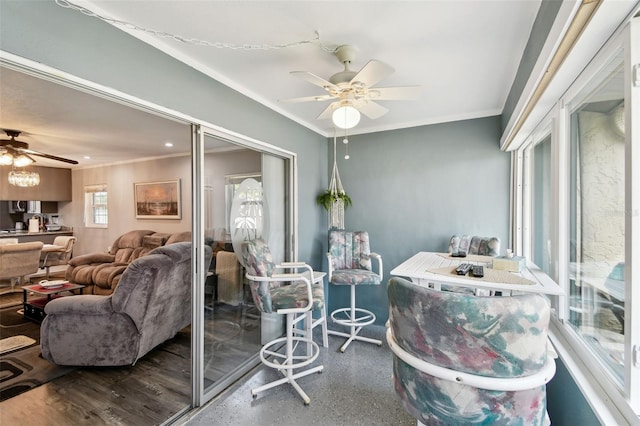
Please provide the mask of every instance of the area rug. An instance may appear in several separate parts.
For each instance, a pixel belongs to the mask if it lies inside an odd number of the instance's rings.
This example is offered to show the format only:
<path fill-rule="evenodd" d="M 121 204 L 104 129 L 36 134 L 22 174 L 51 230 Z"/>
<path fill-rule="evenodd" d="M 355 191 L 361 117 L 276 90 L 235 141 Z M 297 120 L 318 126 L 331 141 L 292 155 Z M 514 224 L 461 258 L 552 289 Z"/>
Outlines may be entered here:
<path fill-rule="evenodd" d="M 17 343 L 14 347 L 9 349 L 0 356 L 0 401 L 6 400 L 74 370 L 70 367 L 63 367 L 52 364 L 40 357 L 41 349 L 39 345 L 40 337 L 40 325 L 23 317 L 22 312 L 22 292 L 0 294 L 0 341 L 7 344 Z"/>
<path fill-rule="evenodd" d="M 21 305 L 23 300 L 23 291 L 10 291 L 10 290 L 0 294 L 0 308 L 3 308 L 11 306 Z"/>
<path fill-rule="evenodd" d="M 0 401 L 6 400 L 64 375 L 74 370 L 74 367 L 65 367 L 52 364 L 45 360 L 40 355 L 41 351 L 39 345 L 14 352 L 0 358 Z"/>
<path fill-rule="evenodd" d="M 24 318 L 22 314 L 22 306 L 20 304 L 0 309 L 0 339 L 2 339 L 13 336 L 22 335 L 34 339 L 36 344 L 39 343 L 40 337 L 40 325 L 30 320 Z"/>
<path fill-rule="evenodd" d="M 12 352 L 16 350 L 28 347 L 36 343 L 35 339 L 22 335 L 13 336 L 0 339 L 0 355 L 7 353 Z"/>

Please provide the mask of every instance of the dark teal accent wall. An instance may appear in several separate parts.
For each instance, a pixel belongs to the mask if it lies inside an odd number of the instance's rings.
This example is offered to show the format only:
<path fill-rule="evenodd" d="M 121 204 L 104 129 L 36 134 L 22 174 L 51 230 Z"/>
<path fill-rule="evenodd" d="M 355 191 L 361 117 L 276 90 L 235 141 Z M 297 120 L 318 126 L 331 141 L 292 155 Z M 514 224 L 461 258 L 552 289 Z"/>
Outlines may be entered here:
<path fill-rule="evenodd" d="M 299 214 L 299 258 L 310 263 L 316 268 L 320 267 L 327 246 L 320 232 L 326 220 L 321 210 L 315 207 L 315 195 L 328 185 L 326 139 L 218 82 L 118 29 L 99 20 L 56 5 L 54 1 L 4 1 L 0 2 L 0 49 L 53 67 L 96 83 L 106 86 L 191 116 L 202 119 L 216 125 L 288 150 L 298 154 Z"/>
<path fill-rule="evenodd" d="M 373 287 L 365 286 L 357 289 L 358 304 L 376 314 L 378 323 L 383 324 L 388 318 L 386 287 L 390 271 L 418 251 L 446 251 L 451 234 L 459 233 L 500 237 L 504 251 L 508 243 L 510 154 L 499 151 L 497 142 L 500 137 L 500 118 L 495 117 L 445 123 L 399 130 L 349 137 L 349 160 L 344 159 L 345 146 L 342 142 L 343 137 L 338 138 L 338 166 L 344 188 L 353 200 L 353 206 L 347 209 L 345 216 L 345 227 L 350 230 L 367 230 L 370 235 L 371 249 L 383 256 L 385 285 Z M 348 306 L 349 288 L 329 286 L 330 309 Z M 333 161 L 331 140 L 329 163 Z"/>
<path fill-rule="evenodd" d="M 538 58 L 562 4 L 562 0 L 542 0 L 540 7 L 532 28 L 529 39 L 522 56 L 517 73 L 504 106 L 501 122 L 503 132 L 509 121 L 520 98 Z"/>
<path fill-rule="evenodd" d="M 547 385 L 547 409 L 551 422 L 553 426 L 599 426 L 601 423 L 596 416 L 579 389 L 573 380 L 561 359 L 556 359 L 556 372 L 554 377 Z"/>

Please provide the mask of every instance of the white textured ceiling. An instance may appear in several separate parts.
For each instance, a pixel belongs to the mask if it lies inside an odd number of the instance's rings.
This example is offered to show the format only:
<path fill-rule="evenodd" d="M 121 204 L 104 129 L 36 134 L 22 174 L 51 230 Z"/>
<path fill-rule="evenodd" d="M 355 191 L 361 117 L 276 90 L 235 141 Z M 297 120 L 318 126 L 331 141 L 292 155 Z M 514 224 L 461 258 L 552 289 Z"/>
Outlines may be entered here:
<path fill-rule="evenodd" d="M 540 0 L 366 1 L 127 1 L 85 0 L 77 2 L 103 16 L 124 21 L 146 29 L 213 43 L 241 46 L 295 44 L 283 49 L 252 50 L 211 47 L 181 42 L 168 37 L 159 37 L 144 31 L 127 30 L 132 34 L 192 65 L 237 90 L 323 135 L 333 134 L 331 120 L 315 120 L 329 102 L 296 104 L 282 103 L 281 99 L 324 94 L 323 89 L 290 75 L 290 71 L 308 71 L 326 79 L 344 68 L 330 51 L 346 43 L 356 47 L 359 53 L 351 67 L 359 71 L 371 58 L 383 61 L 395 68 L 395 73 L 376 85 L 380 87 L 421 85 L 421 97 L 414 101 L 380 101 L 390 112 L 375 121 L 364 117 L 353 133 L 362 133 L 500 114 L 512 84 L 540 4 Z M 302 44 L 295 43 L 316 38 L 317 31 L 319 41 Z"/>
<path fill-rule="evenodd" d="M 391 111 L 376 121 L 363 117 L 361 123 L 350 133 L 357 134 L 501 114 L 541 0 L 456 1 L 227 1 L 127 0 L 123 1 L 77 0 L 79 4 L 105 16 L 174 35 L 231 45 L 272 45 L 294 43 L 291 47 L 267 50 L 218 48 L 191 44 L 117 26 L 297 122 L 323 135 L 333 135 L 333 127 L 329 120 L 315 120 L 329 102 L 283 104 L 280 99 L 323 94 L 323 89 L 290 75 L 290 71 L 309 71 L 326 79 L 343 67 L 330 51 L 339 45 L 354 45 L 359 53 L 351 67 L 358 71 L 371 58 L 393 65 L 395 72 L 375 86 L 379 87 L 421 85 L 421 98 L 410 101 L 379 101 Z M 0 72 L 0 128 L 11 128 L 24 131 L 19 139 L 29 143 L 31 149 L 78 160 L 79 167 L 172 154 L 162 144 L 169 140 L 181 140 L 174 151 L 188 151 L 189 127 L 2 68 Z M 64 167 L 68 165 L 39 159 L 37 164 Z M 300 41 L 314 39 L 317 33 L 320 39 L 310 43 L 294 44 Z"/>
<path fill-rule="evenodd" d="M 29 149 L 78 161 L 80 167 L 190 152 L 190 142 L 191 132 L 188 126 L 57 84 L 5 68 L 0 68 L 0 128 L 18 130 L 22 132 L 16 139 L 29 144 Z M 65 163 L 34 157 L 36 165 L 56 167 L 74 167 Z M 167 142 L 173 143 L 174 147 L 170 148 L 163 146 Z M 2 130 L 0 139 L 9 139 Z"/>

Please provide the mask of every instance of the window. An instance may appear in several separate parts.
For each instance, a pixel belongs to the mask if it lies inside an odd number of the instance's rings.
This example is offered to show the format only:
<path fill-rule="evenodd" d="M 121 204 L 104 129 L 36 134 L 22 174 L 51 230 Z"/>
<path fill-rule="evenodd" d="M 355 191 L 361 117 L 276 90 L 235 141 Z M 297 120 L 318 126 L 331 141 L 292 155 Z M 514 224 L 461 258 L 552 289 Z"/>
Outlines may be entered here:
<path fill-rule="evenodd" d="M 640 85 L 633 83 L 632 64 L 640 64 L 639 49 L 630 47 L 640 38 L 630 36 L 636 20 L 607 44 L 558 100 L 556 106 L 529 136 L 530 143 L 519 150 L 526 160 L 520 167 L 530 172 L 514 174 L 516 186 L 528 188 L 519 217 L 526 225 L 520 237 L 525 242 L 524 251 L 533 262 L 563 287 L 566 297 L 552 299 L 552 306 L 557 307 L 553 318 L 554 342 L 570 350 L 561 349 L 576 371 L 574 376 L 597 412 L 605 407 L 610 411 L 603 416 L 610 424 L 613 418 L 633 423 L 640 412 L 640 369 L 638 365 L 640 340 L 639 305 L 632 307 L 632 300 L 640 303 L 637 292 L 640 262 L 634 261 L 640 248 L 637 214 L 640 192 L 640 182 L 633 172 L 640 169 L 640 156 L 631 154 L 639 146 L 638 117 Z M 533 137 L 536 132 L 544 137 Z M 552 123 L 550 135 L 547 126 Z"/>
<path fill-rule="evenodd" d="M 551 216 L 550 218 L 551 207 L 551 136 L 547 136 L 533 148 L 532 181 L 531 189 L 532 203 L 531 246 L 532 260 L 537 266 L 546 273 L 550 275 L 551 257 L 551 233 L 550 229 L 551 223 Z"/>
<path fill-rule="evenodd" d="M 620 52 L 581 92 L 570 106 L 570 136 L 569 233 L 569 323 L 620 384 L 624 382 L 624 299 L 625 221 L 625 151 L 624 118 L 624 85 L 623 58 Z"/>
<path fill-rule="evenodd" d="M 108 195 L 106 185 L 93 185 L 89 186 L 85 186 L 85 217 L 84 222 L 86 227 L 97 228 L 106 228 L 108 225 Z"/>
<path fill-rule="evenodd" d="M 226 205 L 225 216 L 226 229 L 227 235 L 230 235 L 232 229 L 230 220 L 231 216 L 231 209 L 235 193 L 245 179 L 250 178 L 254 179 L 259 182 L 263 181 L 261 173 L 249 173 L 243 174 L 229 175 L 225 176 L 225 201 Z"/>

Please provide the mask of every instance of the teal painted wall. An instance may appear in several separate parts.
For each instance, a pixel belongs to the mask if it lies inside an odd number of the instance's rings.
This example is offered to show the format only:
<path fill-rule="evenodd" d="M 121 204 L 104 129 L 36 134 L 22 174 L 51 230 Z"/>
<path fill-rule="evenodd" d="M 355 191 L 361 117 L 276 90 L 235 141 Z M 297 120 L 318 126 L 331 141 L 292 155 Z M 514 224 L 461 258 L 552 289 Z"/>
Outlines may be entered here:
<path fill-rule="evenodd" d="M 347 209 L 345 216 L 345 227 L 350 230 L 367 230 L 370 235 L 371 249 L 383 255 L 384 283 L 388 281 L 390 271 L 418 251 L 446 251 L 451 234 L 459 233 L 500 237 L 505 249 L 508 239 L 510 154 L 499 151 L 500 125 L 499 116 L 480 119 L 446 123 L 349 137 L 349 160 L 345 160 L 343 138 L 338 139 L 338 167 L 344 188 L 353 200 L 353 206 Z M 376 313 L 378 324 L 384 324 L 388 317 L 386 286 L 357 288 L 358 305 Z M 331 285 L 329 289 L 330 309 L 348 306 L 348 289 Z M 329 144 L 330 165 L 333 161 L 332 140 Z"/>
<path fill-rule="evenodd" d="M 602 424 L 597 418 L 584 397 L 570 375 L 561 359 L 556 359 L 556 373 L 554 377 L 547 385 L 547 410 L 553 426 L 598 426 Z"/>
<path fill-rule="evenodd" d="M 326 139 L 284 117 L 125 33 L 97 19 L 58 6 L 52 1 L 11 1 L 1 0 L 0 5 L 0 49 L 53 67 L 69 73 L 140 98 L 207 121 L 216 125 L 297 153 L 299 170 L 299 258 L 310 263 L 316 268 L 320 267 L 326 248 L 326 243 L 320 232 L 326 219 L 315 205 L 315 195 L 328 185 Z"/>
<path fill-rule="evenodd" d="M 521 59 L 517 73 L 505 103 L 503 110 L 501 121 L 503 130 L 505 129 L 510 119 L 526 85 L 537 60 L 545 43 L 549 32 L 555 20 L 559 10 L 562 4 L 562 0 L 542 0 L 527 43 Z"/>

